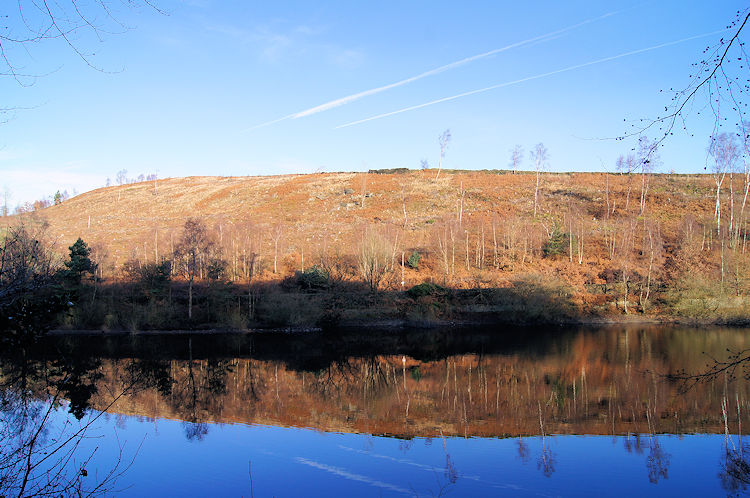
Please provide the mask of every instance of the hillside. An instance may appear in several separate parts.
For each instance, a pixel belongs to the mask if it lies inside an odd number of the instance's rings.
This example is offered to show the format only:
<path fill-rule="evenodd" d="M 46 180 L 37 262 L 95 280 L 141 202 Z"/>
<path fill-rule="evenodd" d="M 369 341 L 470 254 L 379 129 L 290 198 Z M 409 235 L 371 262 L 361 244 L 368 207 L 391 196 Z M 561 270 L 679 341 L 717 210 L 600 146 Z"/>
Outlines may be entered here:
<path fill-rule="evenodd" d="M 227 267 L 224 278 L 236 282 L 274 282 L 320 263 L 333 279 L 350 282 L 367 280 L 362 269 L 363 247 L 383 260 L 384 273 L 374 286 L 382 290 L 401 290 L 427 281 L 455 289 L 507 288 L 522 279 L 568 289 L 573 305 L 586 313 L 607 314 L 669 312 L 709 320 L 710 309 L 734 308 L 724 319 L 747 317 L 741 298 L 747 292 L 746 215 L 742 206 L 744 187 L 740 174 L 733 178 L 734 199 L 729 198 L 729 178 L 723 186 L 721 225 L 717 228 L 713 177 L 706 175 L 615 175 L 600 173 L 543 173 L 534 217 L 535 173 L 494 171 L 443 171 L 436 181 L 434 170 L 357 173 L 333 173 L 260 177 L 195 177 L 166 179 L 97 189 L 38 212 L 49 224 L 48 233 L 61 255 L 79 236 L 93 248 L 92 257 L 99 262 L 99 275 L 104 281 L 122 278 L 121 267 L 127 260 L 140 265 L 170 259 L 189 216 L 205 222 Z M 420 257 L 416 268 L 400 265 L 416 251 Z M 718 294 L 727 296 L 721 303 L 695 302 Z"/>
<path fill-rule="evenodd" d="M 592 224 L 592 232 L 603 225 L 607 209 L 604 174 L 575 173 L 542 175 L 539 216 L 532 220 L 535 175 L 531 173 L 497 174 L 486 172 L 444 172 L 436 182 L 433 171 L 411 171 L 403 174 L 341 173 L 260 177 L 193 177 L 158 180 L 155 193 L 153 181 L 98 189 L 38 212 L 50 223 L 49 233 L 63 250 L 80 236 L 91 245 L 104 245 L 115 268 L 134 255 L 142 259 L 145 243 L 147 258 L 153 259 L 155 243 L 160 255 L 167 255 L 170 243 L 179 233 L 187 217 L 199 217 L 231 241 L 250 230 L 269 251 L 277 229 L 281 228 L 285 256 L 306 249 L 309 256 L 324 242 L 351 248 L 367 224 L 402 233 L 399 247 L 430 249 L 437 225 L 444 221 L 456 221 L 463 187 L 463 229 L 473 232 L 484 223 L 487 238 L 494 220 L 497 230 L 507 233 L 509 223 L 518 220 L 528 229 L 562 222 L 572 208 L 580 218 Z M 652 176 L 645 215 L 663 224 L 663 231 L 674 236 L 680 222 L 689 214 L 698 219 L 712 220 L 714 206 L 712 178 L 706 175 Z M 613 220 L 639 215 L 640 178 L 633 174 L 629 211 L 625 211 L 628 179 L 621 175 L 609 175 L 610 207 L 614 209 Z"/>

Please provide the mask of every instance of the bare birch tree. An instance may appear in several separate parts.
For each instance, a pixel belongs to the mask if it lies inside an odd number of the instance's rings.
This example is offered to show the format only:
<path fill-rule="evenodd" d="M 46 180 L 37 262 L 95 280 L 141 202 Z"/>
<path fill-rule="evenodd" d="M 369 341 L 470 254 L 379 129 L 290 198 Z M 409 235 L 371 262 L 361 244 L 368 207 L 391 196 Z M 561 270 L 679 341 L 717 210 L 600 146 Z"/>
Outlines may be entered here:
<path fill-rule="evenodd" d="M 523 149 L 521 145 L 515 145 L 513 149 L 510 150 L 511 154 L 509 166 L 511 166 L 512 170 L 514 175 L 520 167 L 523 160 Z"/>
<path fill-rule="evenodd" d="M 196 277 L 199 277 L 202 267 L 203 260 L 213 245 L 213 243 L 209 238 L 206 226 L 204 222 L 197 218 L 189 218 L 184 225 L 182 235 L 175 249 L 175 259 L 178 263 L 178 269 L 188 281 L 189 286 L 188 301 L 188 318 L 192 319 L 193 289 L 193 284 Z"/>
<path fill-rule="evenodd" d="M 750 146 L 750 122 L 743 122 L 740 129 L 741 133 L 742 160 L 743 174 L 743 199 L 741 204 L 739 220 L 736 226 L 736 234 L 735 238 L 739 240 L 740 231 L 745 221 L 744 215 L 749 193 L 750 193 Z"/>
<path fill-rule="evenodd" d="M 278 259 L 278 254 L 280 242 L 283 235 L 284 229 L 283 225 L 281 223 L 277 223 L 273 228 L 271 234 L 272 239 L 274 247 L 274 255 L 273 272 L 275 275 L 278 271 L 278 265 L 277 267 Z"/>
<path fill-rule="evenodd" d="M 720 197 L 722 185 L 729 170 L 735 167 L 736 162 L 739 158 L 739 150 L 733 136 L 725 132 L 711 137 L 708 150 L 710 156 L 714 159 L 714 163 L 711 169 L 711 173 L 714 178 L 716 188 L 715 193 L 715 215 L 717 226 L 717 235 L 720 235 L 721 225 L 721 202 Z"/>
<path fill-rule="evenodd" d="M 541 173 L 547 169 L 549 157 L 548 151 L 542 142 L 535 145 L 534 149 L 530 152 L 530 156 L 535 168 L 536 174 L 536 182 L 534 196 L 534 212 L 533 216 L 536 217 L 538 208 L 538 194 L 540 185 Z"/>
<path fill-rule="evenodd" d="M 450 129 L 446 129 L 438 138 L 438 141 L 440 149 L 440 154 L 437 174 L 436 175 L 436 181 L 438 178 L 441 170 L 444 157 L 448 147 L 450 141 L 452 137 L 451 134 Z"/>
<path fill-rule="evenodd" d="M 656 143 L 649 140 L 647 136 L 641 136 L 638 141 L 638 165 L 641 175 L 640 215 L 644 213 L 646 201 L 651 175 L 658 165 L 660 160 Z"/>
<path fill-rule="evenodd" d="M 636 169 L 637 161 L 633 153 L 626 156 L 620 155 L 617 160 L 616 165 L 617 170 L 622 174 L 627 175 L 627 184 L 625 208 L 626 213 L 629 207 L 629 203 L 632 187 L 632 176 Z"/>

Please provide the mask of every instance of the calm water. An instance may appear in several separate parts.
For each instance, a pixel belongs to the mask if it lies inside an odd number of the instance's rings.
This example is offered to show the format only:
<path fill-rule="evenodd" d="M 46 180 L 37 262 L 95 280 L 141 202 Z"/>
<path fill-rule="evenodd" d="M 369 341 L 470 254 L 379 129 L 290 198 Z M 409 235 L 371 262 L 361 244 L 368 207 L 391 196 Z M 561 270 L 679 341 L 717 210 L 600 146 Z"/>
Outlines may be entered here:
<path fill-rule="evenodd" d="M 699 374 L 750 346 L 750 331 L 734 329 L 612 328 L 601 330 L 533 330 L 504 328 L 495 330 L 322 335 L 188 336 L 50 337 L 31 354 L 1 358 L 2 406 L 0 425 L 0 495 L 30 494 L 50 488 L 69 495 L 78 489 L 130 496 L 451 496 L 668 495 L 713 496 L 744 494 L 750 481 L 750 449 L 742 436 L 750 425 L 745 364 L 696 381 L 667 378 L 667 374 Z"/>

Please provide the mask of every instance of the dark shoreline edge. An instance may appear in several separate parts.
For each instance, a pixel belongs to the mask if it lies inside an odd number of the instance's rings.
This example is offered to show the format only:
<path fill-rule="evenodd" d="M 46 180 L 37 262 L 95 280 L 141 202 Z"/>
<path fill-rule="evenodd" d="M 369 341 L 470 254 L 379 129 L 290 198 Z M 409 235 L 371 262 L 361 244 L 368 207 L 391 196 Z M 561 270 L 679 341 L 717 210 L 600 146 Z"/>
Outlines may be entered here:
<path fill-rule="evenodd" d="M 333 328 L 325 328 L 318 326 L 302 326 L 237 329 L 229 328 L 135 330 L 115 329 L 110 330 L 62 329 L 51 329 L 46 335 L 63 336 L 69 335 L 112 336 L 135 335 L 141 336 L 158 335 L 241 335 L 264 334 L 299 334 L 329 332 L 335 334 L 341 332 L 349 332 L 361 329 L 385 331 L 420 330 L 436 330 L 450 328 L 468 329 L 472 327 L 509 326 L 521 328 L 552 327 L 566 328 L 580 326 L 586 327 L 655 325 L 670 326 L 723 326 L 743 328 L 750 326 L 750 319 L 739 322 L 728 323 L 718 320 L 693 320 L 676 317 L 634 317 L 630 318 L 620 317 L 593 317 L 588 319 L 566 320 L 551 322 L 511 322 L 500 320 L 462 320 L 419 322 L 393 319 L 369 321 L 355 324 L 345 323 Z"/>

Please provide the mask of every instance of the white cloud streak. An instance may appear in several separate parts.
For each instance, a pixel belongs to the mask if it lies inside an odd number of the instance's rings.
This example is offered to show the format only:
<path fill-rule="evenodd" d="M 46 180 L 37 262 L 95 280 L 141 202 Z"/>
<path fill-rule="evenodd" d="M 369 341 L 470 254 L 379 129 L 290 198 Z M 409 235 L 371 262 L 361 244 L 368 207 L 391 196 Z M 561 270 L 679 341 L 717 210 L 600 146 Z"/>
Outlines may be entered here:
<path fill-rule="evenodd" d="M 631 51 L 559 69 L 503 83 L 461 93 L 456 95 L 446 97 L 420 104 L 354 121 L 337 126 L 333 129 L 340 129 L 411 111 L 481 93 L 555 75 L 614 60 L 655 50 L 720 33 L 727 31 L 725 29 L 711 32 L 680 39 L 641 49 Z"/>
<path fill-rule="evenodd" d="M 398 486 L 362 475 L 353 473 L 341 468 L 328 465 L 301 457 L 297 457 L 296 461 L 302 464 L 322 470 L 326 471 L 334 475 L 347 479 L 363 483 L 404 494 L 410 494 L 409 490 Z"/>
<path fill-rule="evenodd" d="M 567 27 L 511 44 L 479 54 L 472 56 L 438 67 L 408 78 L 389 84 L 367 90 L 327 102 L 320 105 L 251 127 L 242 131 L 251 131 L 290 119 L 297 119 L 309 116 L 351 103 L 360 99 L 415 82 L 424 78 L 445 72 L 481 59 L 487 58 L 512 49 L 535 43 L 550 41 L 565 33 L 595 22 L 621 13 L 623 10 L 610 12 L 596 17 L 585 20 Z"/>

